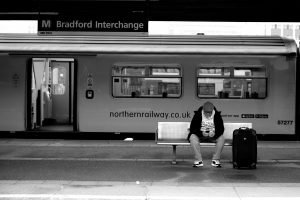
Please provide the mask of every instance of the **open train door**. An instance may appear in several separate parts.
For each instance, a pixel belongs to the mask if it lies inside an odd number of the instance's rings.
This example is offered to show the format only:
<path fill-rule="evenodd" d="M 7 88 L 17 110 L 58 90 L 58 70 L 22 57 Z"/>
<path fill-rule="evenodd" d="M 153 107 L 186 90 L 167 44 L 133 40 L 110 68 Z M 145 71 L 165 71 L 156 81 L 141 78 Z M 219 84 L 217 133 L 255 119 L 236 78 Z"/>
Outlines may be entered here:
<path fill-rule="evenodd" d="M 32 58 L 30 64 L 27 75 L 28 75 L 28 85 L 31 85 L 28 88 L 28 101 L 27 128 L 28 130 L 47 131 L 77 131 L 76 102 L 75 91 L 76 85 L 74 77 L 76 72 L 75 67 L 75 60 L 72 58 Z"/>

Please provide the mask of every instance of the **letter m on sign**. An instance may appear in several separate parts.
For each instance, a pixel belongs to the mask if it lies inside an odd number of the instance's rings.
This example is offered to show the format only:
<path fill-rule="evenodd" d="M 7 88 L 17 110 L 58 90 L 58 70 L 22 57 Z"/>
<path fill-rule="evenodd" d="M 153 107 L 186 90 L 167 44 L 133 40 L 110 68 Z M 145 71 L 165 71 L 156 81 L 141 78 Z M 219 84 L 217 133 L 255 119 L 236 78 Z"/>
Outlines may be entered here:
<path fill-rule="evenodd" d="M 42 28 L 51 28 L 51 21 L 49 20 L 42 20 Z"/>

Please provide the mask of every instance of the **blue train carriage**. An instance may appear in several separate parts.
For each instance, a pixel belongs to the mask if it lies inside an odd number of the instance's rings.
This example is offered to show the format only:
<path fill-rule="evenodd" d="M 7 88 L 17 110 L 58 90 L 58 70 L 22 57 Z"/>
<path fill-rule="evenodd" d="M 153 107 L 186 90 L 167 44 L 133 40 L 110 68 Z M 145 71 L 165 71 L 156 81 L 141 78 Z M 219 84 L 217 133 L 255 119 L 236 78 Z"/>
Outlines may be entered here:
<path fill-rule="evenodd" d="M 3 35 L 0 39 L 0 93 L 0 131 L 33 131 L 37 130 L 87 132 L 106 132 L 154 133 L 159 121 L 190 121 L 195 110 L 205 101 L 212 101 L 222 113 L 225 122 L 249 122 L 256 129 L 258 134 L 278 134 L 295 135 L 296 101 L 296 70 L 297 48 L 295 41 L 279 37 L 239 36 L 170 36 L 124 37 L 57 36 Z"/>

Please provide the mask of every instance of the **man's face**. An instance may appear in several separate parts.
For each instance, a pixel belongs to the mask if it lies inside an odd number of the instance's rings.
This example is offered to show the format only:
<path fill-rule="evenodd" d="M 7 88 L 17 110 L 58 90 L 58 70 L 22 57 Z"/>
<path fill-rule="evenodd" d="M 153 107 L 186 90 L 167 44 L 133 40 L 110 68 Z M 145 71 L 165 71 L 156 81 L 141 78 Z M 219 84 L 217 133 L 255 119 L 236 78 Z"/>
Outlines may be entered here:
<path fill-rule="evenodd" d="M 208 118 L 209 117 L 211 117 L 212 113 L 212 111 L 204 111 L 204 115 Z"/>

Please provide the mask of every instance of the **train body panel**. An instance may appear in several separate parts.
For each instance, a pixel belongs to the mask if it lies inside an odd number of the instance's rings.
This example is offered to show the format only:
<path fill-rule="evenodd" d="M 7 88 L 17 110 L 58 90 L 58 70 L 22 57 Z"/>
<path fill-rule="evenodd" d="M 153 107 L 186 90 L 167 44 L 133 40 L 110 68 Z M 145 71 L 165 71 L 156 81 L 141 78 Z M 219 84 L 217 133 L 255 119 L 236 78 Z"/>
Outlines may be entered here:
<path fill-rule="evenodd" d="M 0 89 L 1 93 L 0 104 L 1 105 L 0 110 L 0 130 L 5 131 L 25 131 L 25 104 L 26 97 L 25 93 L 26 89 L 25 73 L 26 69 L 26 59 L 22 56 L 9 56 L 5 54 L 0 56 Z"/>
<path fill-rule="evenodd" d="M 0 131 L 16 131 L 37 130 L 52 123 L 47 121 L 53 118 L 58 111 L 53 110 L 58 105 L 62 106 L 62 101 L 55 103 L 55 98 L 61 98 L 64 93 L 69 97 L 63 101 L 69 105 L 58 107 L 59 112 L 68 107 L 66 112 L 67 122 L 61 123 L 58 119 L 54 119 L 56 125 L 73 124 L 72 130 L 82 132 L 114 132 L 155 133 L 158 121 L 191 121 L 195 111 L 206 101 L 212 101 L 221 112 L 224 122 L 250 122 L 258 134 L 278 134 L 295 135 L 296 105 L 296 55 L 289 45 L 283 50 L 278 50 L 277 46 L 266 48 L 267 54 L 257 48 L 261 52 L 252 52 L 255 45 L 248 46 L 248 52 L 241 49 L 241 43 L 236 44 L 238 51 L 231 44 L 232 52 L 223 52 L 211 45 L 209 51 L 215 52 L 196 52 L 194 47 L 187 51 L 186 44 L 180 52 L 180 45 L 174 50 L 170 47 L 163 47 L 164 51 L 159 51 L 160 44 L 151 44 L 152 49 L 138 39 L 138 50 L 145 45 L 146 52 L 138 52 L 128 46 L 127 51 L 123 50 L 124 45 L 119 45 L 120 49 L 116 51 L 118 44 L 114 43 L 108 52 L 100 52 L 96 50 L 85 52 L 81 49 L 70 51 L 71 44 L 62 52 L 63 47 L 54 50 L 51 44 L 48 50 L 39 51 L 24 47 L 18 52 L 11 53 L 12 49 L 0 55 L 1 98 L 0 103 Z M 83 42 L 87 47 L 94 46 Z M 110 48 L 110 43 L 105 45 Z M 176 45 L 176 40 L 172 41 Z"/>
<path fill-rule="evenodd" d="M 117 55 L 100 55 L 94 58 L 81 59 L 83 67 L 79 64 L 79 114 L 80 118 L 79 123 L 80 130 L 84 131 L 125 132 L 153 132 L 156 127 L 157 121 L 190 121 L 193 115 L 193 111 L 197 109 L 204 101 L 209 100 L 215 103 L 216 107 L 221 111 L 225 122 L 252 122 L 259 132 L 265 134 L 289 134 L 294 133 L 294 122 L 288 122 L 292 124 L 280 124 L 280 121 L 294 121 L 295 115 L 295 72 L 293 60 L 289 63 L 285 61 L 285 57 L 223 56 L 202 56 L 196 55 L 183 57 L 179 55 Z M 268 67 L 270 89 L 268 91 L 268 96 L 264 99 L 201 99 L 196 96 L 196 71 L 199 65 L 206 63 L 212 64 L 217 63 L 227 63 L 233 64 L 236 63 L 242 64 L 263 65 L 267 65 Z M 183 68 L 183 92 L 181 97 L 173 99 L 151 98 L 114 98 L 112 95 L 112 68 L 116 63 L 133 64 L 177 64 Z M 95 98 L 90 100 L 85 98 L 86 85 L 88 74 L 91 74 L 94 78 Z M 88 63 L 92 61 L 94 64 Z"/>

